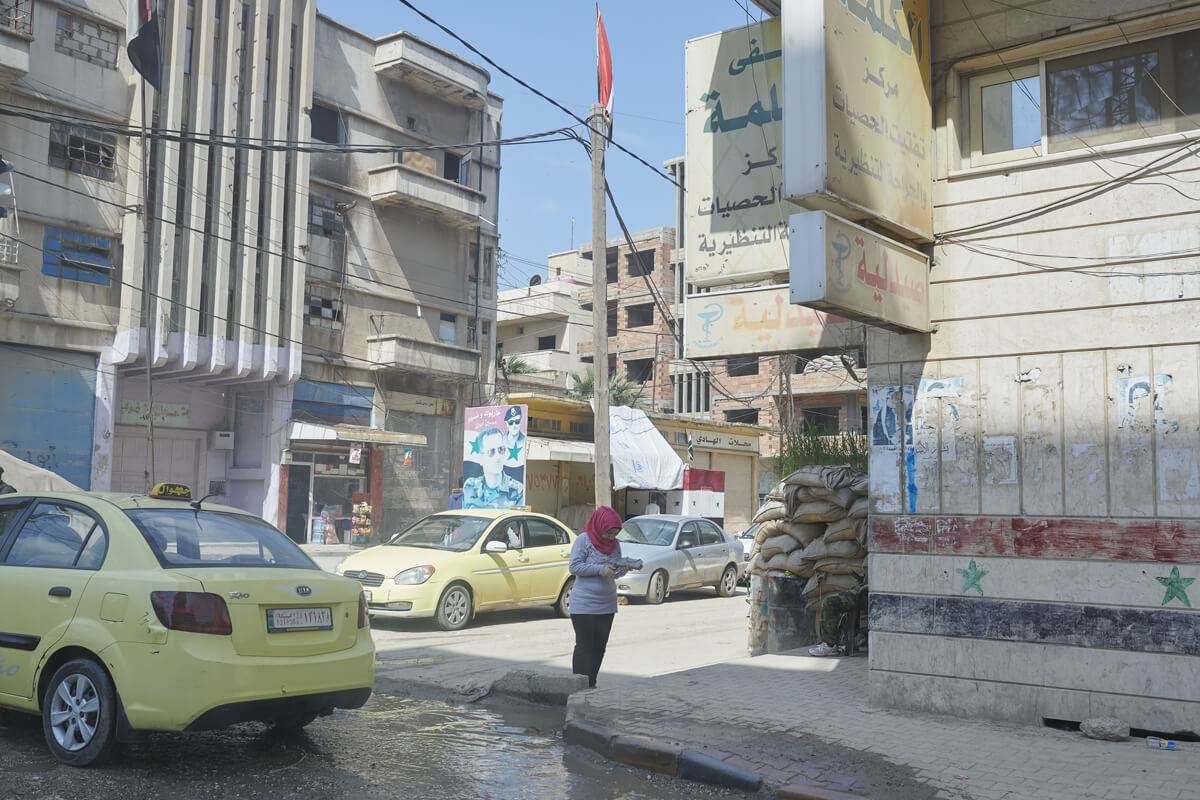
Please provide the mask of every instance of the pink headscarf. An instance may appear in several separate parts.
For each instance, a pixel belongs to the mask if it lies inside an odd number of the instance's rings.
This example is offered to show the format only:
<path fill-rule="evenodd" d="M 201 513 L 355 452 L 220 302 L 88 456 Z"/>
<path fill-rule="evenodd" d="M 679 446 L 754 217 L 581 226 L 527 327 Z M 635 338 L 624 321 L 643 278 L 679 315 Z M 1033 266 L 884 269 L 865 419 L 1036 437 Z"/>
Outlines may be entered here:
<path fill-rule="evenodd" d="M 601 535 L 608 530 L 614 527 L 621 527 L 621 520 L 619 515 L 613 508 L 606 506 L 600 506 L 593 513 L 584 527 L 585 532 L 597 550 L 604 554 L 610 554 L 617 548 L 618 540 L 605 541 Z"/>

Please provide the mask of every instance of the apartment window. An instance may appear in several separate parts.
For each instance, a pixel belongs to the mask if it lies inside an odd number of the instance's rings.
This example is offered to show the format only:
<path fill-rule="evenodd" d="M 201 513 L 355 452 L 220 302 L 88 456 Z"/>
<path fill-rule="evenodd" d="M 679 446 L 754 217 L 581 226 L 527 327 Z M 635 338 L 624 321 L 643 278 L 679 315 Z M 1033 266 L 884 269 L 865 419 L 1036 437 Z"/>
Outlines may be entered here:
<path fill-rule="evenodd" d="M 539 336 L 537 340 L 537 350 L 554 350 L 556 346 L 556 335 L 550 335 L 548 336 Z"/>
<path fill-rule="evenodd" d="M 724 412 L 726 421 L 730 423 L 757 425 L 759 418 L 759 409 L 735 409 Z"/>
<path fill-rule="evenodd" d="M 462 157 L 457 154 L 450 152 L 444 153 L 443 172 L 442 177 L 446 179 L 458 182 L 460 177 L 460 168 L 462 161 Z"/>
<path fill-rule="evenodd" d="M 806 426 L 821 433 L 834 434 L 840 430 L 840 416 L 838 407 L 813 407 L 801 409 L 802 418 Z"/>
<path fill-rule="evenodd" d="M 530 432 L 561 432 L 561 420 L 552 418 L 535 417 L 531 415 L 527 421 L 527 427 Z"/>
<path fill-rule="evenodd" d="M 457 338 L 456 331 L 456 315 L 443 312 L 440 314 L 438 336 L 439 341 L 450 344 L 454 344 Z"/>
<path fill-rule="evenodd" d="M 115 176 L 114 170 L 117 141 L 115 135 L 107 134 L 86 126 L 51 123 L 48 162 L 51 166 L 59 167 L 91 177 L 112 181 Z"/>
<path fill-rule="evenodd" d="M 339 330 L 343 328 L 342 307 L 342 301 L 334 295 L 337 290 L 327 287 L 309 284 L 305 289 L 304 316 L 304 324 L 313 326 Z"/>
<path fill-rule="evenodd" d="M 654 358 L 647 358 L 645 359 L 630 359 L 625 362 L 627 376 L 630 382 L 637 384 L 649 382 L 653 380 L 653 376 Z"/>
<path fill-rule="evenodd" d="M 569 422 L 569 432 L 573 434 L 590 437 L 594 435 L 594 424 L 587 422 Z"/>
<path fill-rule="evenodd" d="M 311 193 L 310 198 L 308 272 L 313 279 L 337 282 L 342 279 L 345 259 L 345 217 L 338 213 L 335 200 Z"/>
<path fill-rule="evenodd" d="M 615 259 L 606 262 L 606 282 L 610 284 L 614 284 L 618 282 L 619 278 L 618 271 L 618 264 Z"/>
<path fill-rule="evenodd" d="M 478 324 L 476 318 L 468 318 L 467 321 L 468 346 L 473 347 L 478 346 L 477 337 Z"/>
<path fill-rule="evenodd" d="M 638 277 L 650 275 L 653 270 L 653 263 L 654 255 L 652 251 L 644 253 L 635 252 L 626 253 L 627 271 L 627 275 L 631 277 Z"/>
<path fill-rule="evenodd" d="M 730 377 L 753 376 L 759 374 L 759 366 L 757 357 L 752 356 L 748 357 L 738 357 L 727 359 L 727 372 Z"/>
<path fill-rule="evenodd" d="M 618 332 L 618 309 L 616 301 L 609 301 L 606 310 L 606 335 L 609 337 L 615 337 Z"/>
<path fill-rule="evenodd" d="M 1037 63 L 972 78 L 969 83 L 972 100 L 971 128 L 973 132 L 972 155 L 975 163 L 1036 156 L 1041 153 L 1041 89 Z"/>
<path fill-rule="evenodd" d="M 113 268 L 111 261 L 111 239 L 59 228 L 46 227 L 43 240 L 43 274 L 108 286 Z"/>
<path fill-rule="evenodd" d="M 1200 68 L 1200 31 L 1190 31 L 1081 54 L 993 71 L 968 79 L 972 163 L 987 163 L 1039 155 L 1044 135 L 1048 152 L 1059 152 L 1198 128 L 1195 119 L 1200 110 L 1200 84 L 1194 78 Z M 1038 75 L 1044 72 L 1044 88 Z"/>
<path fill-rule="evenodd" d="M 636 305 L 627 307 L 627 323 L 630 328 L 653 326 L 654 322 L 654 306 L 652 302 L 647 304 Z"/>
<path fill-rule="evenodd" d="M 333 108 L 314 101 L 309 113 L 311 123 L 313 139 L 331 144 L 340 145 L 346 143 L 346 130 L 340 112 Z"/>

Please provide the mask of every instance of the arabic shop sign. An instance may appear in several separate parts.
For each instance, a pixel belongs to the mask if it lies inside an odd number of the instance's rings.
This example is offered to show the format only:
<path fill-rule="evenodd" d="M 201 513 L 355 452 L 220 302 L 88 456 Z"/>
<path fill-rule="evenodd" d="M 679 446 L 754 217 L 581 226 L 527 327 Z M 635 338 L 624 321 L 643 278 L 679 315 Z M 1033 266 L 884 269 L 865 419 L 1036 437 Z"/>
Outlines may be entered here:
<path fill-rule="evenodd" d="M 863 326 L 840 317 L 792 303 L 789 297 L 789 288 L 783 285 L 696 295 L 685 299 L 685 358 L 701 360 L 740 355 L 760 355 L 828 347 L 832 349 L 859 345 L 863 340 Z"/>
<path fill-rule="evenodd" d="M 790 223 L 793 268 L 790 286 L 791 302 L 830 311 L 900 333 L 929 332 L 929 262 L 924 254 L 823 211 L 811 211 L 792 215 Z"/>
<path fill-rule="evenodd" d="M 688 280 L 701 286 L 757 279 L 788 271 L 787 220 L 783 199 L 782 134 L 782 55 L 779 19 L 771 20 L 689 41 L 686 46 L 686 252 Z"/>
<path fill-rule="evenodd" d="M 152 406 L 154 414 L 153 424 L 162 427 L 186 428 L 190 427 L 190 406 L 186 404 L 176 404 L 164 403 L 155 401 Z M 147 411 L 148 405 L 145 400 L 126 400 L 121 403 L 119 413 L 120 424 L 127 425 L 146 425 L 148 415 Z"/>
<path fill-rule="evenodd" d="M 759 440 L 756 435 L 736 434 L 724 431 L 718 431 L 691 429 L 685 429 L 695 448 L 708 449 L 731 450 L 745 452 L 759 452 Z"/>
<path fill-rule="evenodd" d="M 930 93 L 929 0 L 785 0 L 785 106 L 799 112 L 784 118 L 785 184 L 787 197 L 805 208 L 830 210 L 850 219 L 875 219 L 906 237 L 932 240 L 932 134 Z M 824 113 L 813 113 L 816 106 L 824 106 Z"/>

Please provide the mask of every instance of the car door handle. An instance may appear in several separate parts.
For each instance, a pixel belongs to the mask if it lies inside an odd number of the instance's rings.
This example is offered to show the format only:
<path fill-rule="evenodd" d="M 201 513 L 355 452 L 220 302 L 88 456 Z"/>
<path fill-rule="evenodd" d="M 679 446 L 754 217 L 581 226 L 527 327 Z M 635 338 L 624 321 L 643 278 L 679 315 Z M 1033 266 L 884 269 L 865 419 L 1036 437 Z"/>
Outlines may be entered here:
<path fill-rule="evenodd" d="M 530 557 L 523 555 L 519 556 L 518 555 L 518 561 L 523 562 L 528 562 Z"/>
<path fill-rule="evenodd" d="M 49 591 L 49 596 L 58 597 L 71 597 L 71 590 L 69 587 L 61 586 L 54 586 Z"/>

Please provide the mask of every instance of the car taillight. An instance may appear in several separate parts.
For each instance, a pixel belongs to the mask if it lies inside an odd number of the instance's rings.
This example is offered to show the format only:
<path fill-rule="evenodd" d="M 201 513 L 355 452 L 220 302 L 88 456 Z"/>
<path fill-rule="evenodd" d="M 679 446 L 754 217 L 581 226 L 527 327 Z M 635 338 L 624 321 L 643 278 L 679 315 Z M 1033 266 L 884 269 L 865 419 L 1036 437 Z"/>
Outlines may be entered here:
<path fill-rule="evenodd" d="M 161 623 L 169 629 L 223 635 L 232 634 L 232 625 L 225 601 L 219 596 L 211 593 L 156 591 L 151 594 L 152 603 L 156 614 Z"/>
<path fill-rule="evenodd" d="M 365 592 L 360 592 L 358 607 L 358 628 L 368 627 L 369 623 L 368 605 Z"/>

